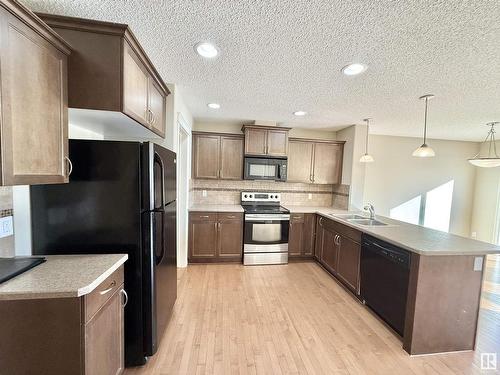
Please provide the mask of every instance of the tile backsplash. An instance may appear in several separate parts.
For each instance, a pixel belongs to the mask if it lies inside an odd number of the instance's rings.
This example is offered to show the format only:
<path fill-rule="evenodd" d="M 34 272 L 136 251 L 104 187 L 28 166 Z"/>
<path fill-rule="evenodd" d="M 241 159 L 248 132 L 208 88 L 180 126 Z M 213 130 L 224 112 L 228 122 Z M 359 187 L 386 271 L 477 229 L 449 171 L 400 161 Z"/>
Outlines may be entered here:
<path fill-rule="evenodd" d="M 0 187 L 0 217 L 4 217 L 13 215 L 13 202 L 12 187 L 7 186 L 5 187 Z M 1 238 L 0 239 L 0 257 L 11 257 L 15 255 L 14 239 L 13 235 Z"/>
<path fill-rule="evenodd" d="M 281 200 L 283 205 L 316 206 L 333 206 L 340 209 L 347 209 L 349 196 L 349 185 L 319 185 L 300 183 L 296 183 L 265 181 L 239 180 L 240 181 L 192 179 L 190 185 L 190 201 L 192 205 L 201 204 L 240 204 L 240 195 L 242 191 L 275 191 L 281 193 Z M 206 196 L 203 196 L 203 191 L 206 191 Z"/>

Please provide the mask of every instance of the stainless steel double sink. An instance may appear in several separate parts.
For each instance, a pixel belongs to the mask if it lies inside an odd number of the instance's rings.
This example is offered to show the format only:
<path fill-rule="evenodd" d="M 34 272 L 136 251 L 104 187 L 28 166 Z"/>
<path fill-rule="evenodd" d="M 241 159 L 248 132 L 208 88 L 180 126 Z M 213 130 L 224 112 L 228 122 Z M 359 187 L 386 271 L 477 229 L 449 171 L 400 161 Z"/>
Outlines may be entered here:
<path fill-rule="evenodd" d="M 361 215 L 355 214 L 331 214 L 330 216 L 344 220 L 345 220 L 351 223 L 360 225 L 365 226 L 385 226 L 389 224 L 387 224 L 381 221 L 375 219 L 371 219 Z"/>

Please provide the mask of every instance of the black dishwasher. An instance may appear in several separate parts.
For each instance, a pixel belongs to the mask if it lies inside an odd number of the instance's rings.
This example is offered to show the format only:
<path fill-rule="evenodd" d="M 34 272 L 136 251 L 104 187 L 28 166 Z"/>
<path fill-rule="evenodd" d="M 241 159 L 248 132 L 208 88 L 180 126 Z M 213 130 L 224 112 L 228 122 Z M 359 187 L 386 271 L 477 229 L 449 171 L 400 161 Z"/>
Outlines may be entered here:
<path fill-rule="evenodd" d="M 361 296 L 365 303 L 398 333 L 403 336 L 404 330 L 407 294 L 410 268 L 410 253 L 393 245 L 368 235 L 363 235 L 362 240 L 361 265 L 360 268 L 360 288 Z"/>

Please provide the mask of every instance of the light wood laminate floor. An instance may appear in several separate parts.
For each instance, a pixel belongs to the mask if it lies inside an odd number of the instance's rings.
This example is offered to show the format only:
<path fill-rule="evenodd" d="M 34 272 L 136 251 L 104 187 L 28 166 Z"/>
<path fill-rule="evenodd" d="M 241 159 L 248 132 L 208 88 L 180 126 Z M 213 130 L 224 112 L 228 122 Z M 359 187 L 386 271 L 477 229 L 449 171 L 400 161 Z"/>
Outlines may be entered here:
<path fill-rule="evenodd" d="M 390 329 L 333 280 L 321 267 L 314 263 L 292 263 L 284 266 L 194 265 L 179 271 L 179 293 L 172 320 L 164 336 L 158 353 L 142 368 L 126 370 L 126 375 L 201 374 L 398 374 L 465 374 L 496 373 L 480 371 L 480 352 L 496 352 L 500 358 L 500 263 L 492 256 L 487 262 L 483 297 L 481 306 L 477 350 L 471 352 L 415 357 L 411 357 L 401 348 L 402 344 Z"/>

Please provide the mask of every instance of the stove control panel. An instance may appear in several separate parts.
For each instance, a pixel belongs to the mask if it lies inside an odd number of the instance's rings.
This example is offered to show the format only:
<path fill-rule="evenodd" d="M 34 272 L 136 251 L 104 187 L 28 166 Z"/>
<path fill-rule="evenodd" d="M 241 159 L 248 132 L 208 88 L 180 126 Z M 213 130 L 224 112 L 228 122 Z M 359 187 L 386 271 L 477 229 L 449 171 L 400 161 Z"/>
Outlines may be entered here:
<path fill-rule="evenodd" d="M 241 195 L 241 201 L 244 202 L 259 202 L 280 203 L 281 196 L 279 193 L 255 192 L 242 192 Z"/>

